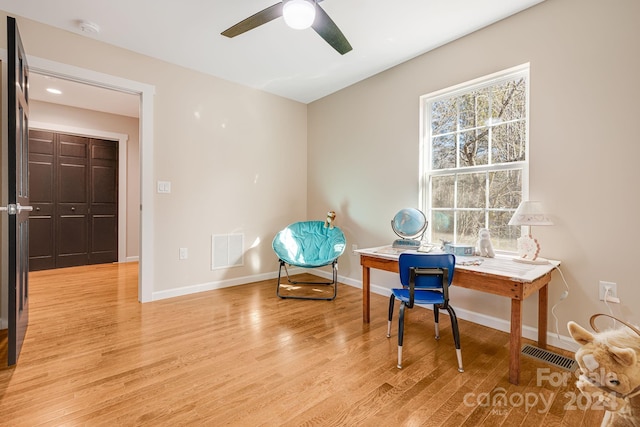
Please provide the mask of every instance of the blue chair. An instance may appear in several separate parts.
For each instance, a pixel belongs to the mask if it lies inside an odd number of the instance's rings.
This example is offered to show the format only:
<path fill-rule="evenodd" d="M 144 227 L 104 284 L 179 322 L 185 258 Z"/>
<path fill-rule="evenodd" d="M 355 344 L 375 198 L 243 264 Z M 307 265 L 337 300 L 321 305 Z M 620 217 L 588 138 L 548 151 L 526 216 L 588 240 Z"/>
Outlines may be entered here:
<path fill-rule="evenodd" d="M 459 332 L 457 318 L 453 309 L 449 304 L 449 294 L 448 289 L 452 282 L 455 264 L 455 256 L 451 254 L 430 254 L 402 253 L 399 257 L 399 266 L 400 280 L 403 288 L 393 289 L 390 299 L 387 337 L 390 337 L 393 312 L 395 298 L 401 301 L 399 313 L 398 338 L 398 360 L 397 367 L 402 369 L 402 352 L 404 329 L 404 320 L 405 308 L 413 308 L 415 304 L 433 304 L 435 327 L 435 338 L 439 340 L 439 309 L 446 309 L 450 316 L 458 364 L 458 371 L 463 372 Z"/>
<path fill-rule="evenodd" d="M 304 221 L 291 224 L 277 233 L 272 242 L 273 249 L 279 259 L 280 266 L 278 275 L 277 294 L 280 298 L 310 299 L 317 300 L 334 300 L 337 295 L 337 259 L 345 252 L 346 240 L 342 231 L 337 227 L 330 228 L 322 221 Z M 286 273 L 288 283 L 292 285 L 324 285 L 333 287 L 333 295 L 328 297 L 324 296 L 315 297 L 311 296 L 290 294 L 286 295 L 281 294 L 281 274 L 283 267 Z M 333 281 L 293 281 L 289 276 L 287 265 L 310 269 L 331 265 L 333 270 Z"/>

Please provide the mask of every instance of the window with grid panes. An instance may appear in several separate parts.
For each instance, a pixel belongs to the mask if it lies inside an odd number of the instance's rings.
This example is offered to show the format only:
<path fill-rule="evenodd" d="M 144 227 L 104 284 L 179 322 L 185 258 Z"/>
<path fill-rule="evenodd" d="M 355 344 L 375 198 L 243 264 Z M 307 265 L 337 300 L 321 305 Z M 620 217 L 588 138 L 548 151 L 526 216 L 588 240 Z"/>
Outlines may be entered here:
<path fill-rule="evenodd" d="M 521 234 L 520 227 L 509 226 L 508 222 L 521 201 L 528 194 L 528 104 L 529 66 L 525 65 L 421 97 L 422 124 L 421 193 L 421 205 L 429 220 L 430 241 L 434 243 L 447 242 L 475 245 L 480 228 L 489 228 L 494 249 L 498 251 L 516 251 L 516 240 Z"/>

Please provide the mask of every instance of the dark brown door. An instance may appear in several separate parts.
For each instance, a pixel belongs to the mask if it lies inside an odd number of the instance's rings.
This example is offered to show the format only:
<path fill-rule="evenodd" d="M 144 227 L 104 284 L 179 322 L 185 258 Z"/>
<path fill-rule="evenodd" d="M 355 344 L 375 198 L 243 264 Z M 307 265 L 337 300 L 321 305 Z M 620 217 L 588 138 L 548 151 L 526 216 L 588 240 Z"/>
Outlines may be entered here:
<path fill-rule="evenodd" d="M 90 185 L 89 189 L 90 199 L 89 245 L 89 262 L 93 264 L 113 262 L 118 261 L 118 143 L 96 139 L 90 139 Z"/>
<path fill-rule="evenodd" d="M 8 205 L 6 209 L 9 214 L 8 265 L 9 307 L 8 348 L 8 364 L 13 365 L 17 362 L 27 329 L 29 300 L 28 271 L 29 253 L 29 218 L 27 210 L 29 209 L 28 166 L 28 118 L 29 114 L 28 95 L 29 72 L 25 54 L 15 19 L 7 16 L 8 68 Z"/>
<path fill-rule="evenodd" d="M 75 135 L 60 134 L 48 131 L 31 130 L 30 137 L 33 142 L 30 149 L 32 200 L 34 210 L 31 215 L 32 233 L 30 238 L 32 271 L 46 269 L 112 262 L 118 260 L 118 190 L 118 143 Z"/>
<path fill-rule="evenodd" d="M 29 130 L 29 165 L 30 201 L 33 208 L 29 219 L 30 227 L 29 252 L 30 257 L 29 264 L 31 271 L 35 271 L 55 268 L 56 261 L 55 256 L 55 175 L 54 152 L 55 144 L 53 132 L 34 130 Z"/>
<path fill-rule="evenodd" d="M 89 208 L 89 190 L 88 186 L 89 172 L 89 154 L 88 139 L 84 137 L 60 134 L 56 162 L 57 187 L 56 214 L 56 267 L 65 267 L 89 264 L 89 241 L 88 230 Z"/>

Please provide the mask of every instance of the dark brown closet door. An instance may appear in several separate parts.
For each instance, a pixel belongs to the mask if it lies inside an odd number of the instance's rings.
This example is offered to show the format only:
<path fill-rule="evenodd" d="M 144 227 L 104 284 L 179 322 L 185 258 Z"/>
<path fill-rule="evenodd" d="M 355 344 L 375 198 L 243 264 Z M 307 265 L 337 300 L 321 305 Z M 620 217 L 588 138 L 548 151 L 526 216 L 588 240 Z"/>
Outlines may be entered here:
<path fill-rule="evenodd" d="M 118 260 L 118 233 L 117 229 L 118 225 L 118 147 L 114 142 L 95 139 L 90 140 L 90 192 L 91 196 L 90 211 L 90 249 L 89 260 L 91 264 L 114 262 Z"/>
<path fill-rule="evenodd" d="M 29 242 L 29 265 L 31 271 L 55 268 L 55 185 L 54 162 L 54 133 L 35 130 L 29 130 L 29 184 L 31 192 L 31 201 L 33 208 L 29 218 L 30 227 Z"/>
<path fill-rule="evenodd" d="M 72 266 L 113 262 L 118 261 L 118 142 L 45 131 L 30 130 L 30 136 L 34 142 L 30 147 L 29 162 L 31 168 L 30 183 L 33 192 L 34 210 L 30 215 L 31 229 L 29 244 L 31 251 L 31 271 Z"/>
<path fill-rule="evenodd" d="M 89 153 L 88 138 L 78 136 L 59 134 L 57 165 L 57 210 L 56 227 L 57 233 L 56 240 L 57 252 L 56 267 L 65 267 L 89 264 L 89 238 L 88 234 L 89 204 Z"/>

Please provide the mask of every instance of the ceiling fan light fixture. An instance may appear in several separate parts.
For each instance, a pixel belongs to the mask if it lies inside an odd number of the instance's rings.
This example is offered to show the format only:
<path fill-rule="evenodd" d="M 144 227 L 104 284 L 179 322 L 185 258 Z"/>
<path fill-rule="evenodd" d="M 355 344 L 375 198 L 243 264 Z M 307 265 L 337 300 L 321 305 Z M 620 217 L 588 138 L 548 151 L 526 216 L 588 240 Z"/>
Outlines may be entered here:
<path fill-rule="evenodd" d="M 310 27 L 314 23 L 316 13 L 315 2 L 312 0 L 289 0 L 284 2 L 283 7 L 283 18 L 288 26 L 294 29 L 305 29 Z"/>

